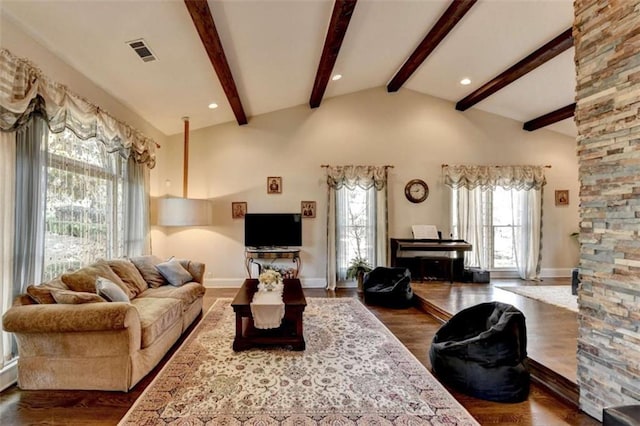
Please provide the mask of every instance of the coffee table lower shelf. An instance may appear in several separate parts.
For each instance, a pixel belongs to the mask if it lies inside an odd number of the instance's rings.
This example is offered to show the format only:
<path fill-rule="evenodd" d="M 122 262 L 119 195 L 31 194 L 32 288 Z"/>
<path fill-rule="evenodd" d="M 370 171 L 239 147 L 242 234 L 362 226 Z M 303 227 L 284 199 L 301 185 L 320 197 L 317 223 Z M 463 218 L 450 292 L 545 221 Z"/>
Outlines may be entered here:
<path fill-rule="evenodd" d="M 256 329 L 253 324 L 253 319 L 249 317 L 240 317 L 240 324 L 236 323 L 236 335 L 233 344 L 234 351 L 242 351 L 256 346 L 269 345 L 290 345 L 294 351 L 304 351 L 306 347 L 302 330 L 302 321 L 295 321 L 283 320 L 283 324 L 279 328 L 266 330 L 260 329 Z M 300 330 L 297 329 L 300 323 Z"/>

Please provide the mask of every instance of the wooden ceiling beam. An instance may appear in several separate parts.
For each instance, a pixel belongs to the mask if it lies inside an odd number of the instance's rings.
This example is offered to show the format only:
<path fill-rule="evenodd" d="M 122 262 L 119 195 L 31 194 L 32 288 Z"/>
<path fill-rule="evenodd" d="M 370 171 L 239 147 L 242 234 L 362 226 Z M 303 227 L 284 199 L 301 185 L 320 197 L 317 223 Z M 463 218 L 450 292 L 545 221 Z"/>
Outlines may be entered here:
<path fill-rule="evenodd" d="M 311 108 L 315 108 L 319 106 L 321 102 L 343 41 L 351 18 L 357 2 L 357 0 L 336 0 L 334 6 L 322 53 L 318 67 L 309 103 Z"/>
<path fill-rule="evenodd" d="M 421 65 L 476 2 L 478 0 L 453 0 L 450 5 L 418 46 L 387 85 L 387 92 L 396 92 L 410 77 Z"/>
<path fill-rule="evenodd" d="M 456 109 L 460 111 L 464 111 L 479 102 L 531 71 L 573 46 L 574 41 L 571 27 L 538 49 L 508 69 L 467 96 L 456 104 Z"/>
<path fill-rule="evenodd" d="M 235 82 L 225 55 L 223 47 L 217 31 L 211 11 L 208 4 L 207 0 L 184 0 L 186 6 L 207 53 L 228 100 L 234 114 L 239 125 L 247 124 L 247 120 L 236 86 Z"/>
<path fill-rule="evenodd" d="M 528 121 L 523 125 L 523 129 L 529 131 L 533 131 L 547 126 L 554 123 L 561 121 L 575 115 L 576 102 L 571 104 L 566 106 Z"/>

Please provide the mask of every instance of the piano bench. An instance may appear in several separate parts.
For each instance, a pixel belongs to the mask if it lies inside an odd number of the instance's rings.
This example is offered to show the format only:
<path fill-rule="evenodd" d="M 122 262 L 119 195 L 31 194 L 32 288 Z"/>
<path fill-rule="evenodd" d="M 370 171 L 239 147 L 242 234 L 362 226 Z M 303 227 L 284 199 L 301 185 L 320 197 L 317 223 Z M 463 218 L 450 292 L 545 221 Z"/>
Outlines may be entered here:
<path fill-rule="evenodd" d="M 427 272 L 426 264 L 429 263 L 434 265 L 438 265 L 439 274 L 435 276 L 437 280 L 438 279 L 447 280 L 453 283 L 452 259 L 447 257 L 421 256 L 417 258 L 419 265 L 419 281 L 423 282 Z"/>

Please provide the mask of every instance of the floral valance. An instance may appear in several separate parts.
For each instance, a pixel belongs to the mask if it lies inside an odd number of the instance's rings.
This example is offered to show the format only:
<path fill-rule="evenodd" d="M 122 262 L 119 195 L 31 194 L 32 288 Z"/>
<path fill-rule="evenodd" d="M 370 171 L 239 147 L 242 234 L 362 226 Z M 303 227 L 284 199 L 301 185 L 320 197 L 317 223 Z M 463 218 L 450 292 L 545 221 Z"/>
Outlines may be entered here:
<path fill-rule="evenodd" d="M 358 187 L 364 189 L 368 189 L 374 186 L 378 191 L 385 187 L 387 180 L 387 168 L 390 166 L 367 166 L 348 165 L 344 166 L 326 166 L 327 170 L 327 183 L 330 188 L 337 189 L 344 187 L 351 189 Z"/>
<path fill-rule="evenodd" d="M 483 166 L 461 165 L 444 165 L 443 168 L 444 183 L 453 188 L 463 188 L 473 189 L 479 187 L 483 189 L 493 189 L 497 187 L 520 190 L 539 189 L 546 184 L 544 172 L 545 166 Z"/>
<path fill-rule="evenodd" d="M 26 122 L 34 111 L 38 111 L 44 114 L 51 131 L 57 133 L 67 128 L 74 132 L 80 139 L 96 138 L 105 144 L 109 152 L 118 152 L 126 158 L 132 155 L 136 162 L 147 164 L 149 168 L 154 168 L 156 143 L 128 125 L 119 121 L 86 100 L 72 93 L 63 85 L 49 79 L 36 67 L 27 60 L 15 57 L 7 49 L 0 49 L 0 131 L 14 131 Z"/>

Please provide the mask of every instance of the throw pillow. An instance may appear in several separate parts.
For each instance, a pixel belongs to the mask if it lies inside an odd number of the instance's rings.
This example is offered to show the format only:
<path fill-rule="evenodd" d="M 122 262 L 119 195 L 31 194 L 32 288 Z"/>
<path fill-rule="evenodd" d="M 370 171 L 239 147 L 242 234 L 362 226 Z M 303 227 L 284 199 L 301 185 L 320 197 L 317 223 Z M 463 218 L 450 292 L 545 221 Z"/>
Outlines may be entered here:
<path fill-rule="evenodd" d="M 175 259 L 171 259 L 171 260 L 155 265 L 158 270 L 171 285 L 180 287 L 184 284 L 193 280 L 193 278 L 189 272 L 183 267 L 179 261 Z"/>
<path fill-rule="evenodd" d="M 55 304 L 56 302 L 52 294 L 52 291 L 59 290 L 68 290 L 68 288 L 60 278 L 61 277 L 57 277 L 50 281 L 39 285 L 31 285 L 27 287 L 26 291 L 29 296 L 35 301 L 40 304 Z"/>
<path fill-rule="evenodd" d="M 62 304 L 79 304 L 90 303 L 105 302 L 107 301 L 97 294 L 93 293 L 85 292 L 77 292 L 69 290 L 54 290 L 51 294 L 57 303 Z"/>
<path fill-rule="evenodd" d="M 114 260 L 108 260 L 107 263 L 110 267 L 123 282 L 132 293 L 136 296 L 144 291 L 148 288 L 148 285 L 134 264 L 129 259 L 118 259 Z"/>
<path fill-rule="evenodd" d="M 98 277 L 103 277 L 114 283 L 122 289 L 129 299 L 135 296 L 135 293 L 131 291 L 109 266 L 105 260 L 100 260 L 91 265 L 80 269 L 71 273 L 63 274 L 61 277 L 63 282 L 67 285 L 70 290 L 82 292 L 96 292 L 96 281 Z"/>
<path fill-rule="evenodd" d="M 158 257 L 151 255 L 143 256 L 130 258 L 131 262 L 135 265 L 150 288 L 156 288 L 167 284 L 167 282 L 160 272 L 156 269 L 156 265 L 163 262 Z"/>
<path fill-rule="evenodd" d="M 102 277 L 97 277 L 96 288 L 98 295 L 110 302 L 131 302 L 127 295 L 118 285 L 107 279 Z"/>

